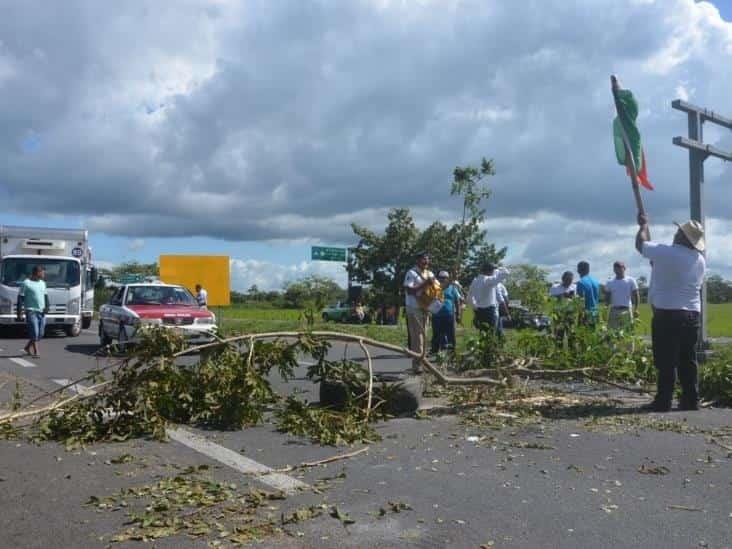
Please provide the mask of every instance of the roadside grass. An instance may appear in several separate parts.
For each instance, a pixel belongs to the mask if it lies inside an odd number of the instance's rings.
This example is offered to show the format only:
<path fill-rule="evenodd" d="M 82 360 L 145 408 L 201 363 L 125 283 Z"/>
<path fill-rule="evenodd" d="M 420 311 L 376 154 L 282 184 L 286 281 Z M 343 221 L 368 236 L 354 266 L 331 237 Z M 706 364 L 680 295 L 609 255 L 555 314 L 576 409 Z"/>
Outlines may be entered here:
<path fill-rule="evenodd" d="M 231 306 L 213 308 L 223 334 L 297 330 L 305 327 L 304 310 L 262 307 L 258 308 Z M 366 325 L 358 325 L 339 323 L 323 323 L 320 319 L 320 311 L 314 311 L 316 323 L 313 328 L 317 330 L 327 330 L 358 334 L 397 344 L 406 344 L 406 325 L 403 317 L 396 326 Z M 708 308 L 708 332 L 711 337 L 732 337 L 732 304 L 710 304 Z M 636 328 L 638 335 L 650 336 L 651 313 L 650 305 L 642 304 L 639 310 L 640 315 Z M 458 327 L 458 338 L 474 331 L 472 327 L 472 311 L 468 308 L 464 312 L 463 328 Z"/>
<path fill-rule="evenodd" d="M 711 337 L 732 337 L 732 304 L 709 304 L 707 311 L 708 315 L 707 320 L 708 335 Z M 651 319 L 652 315 L 650 306 L 647 304 L 642 304 L 639 308 L 639 320 L 637 326 L 638 335 L 646 335 L 650 336 L 651 330 Z"/>

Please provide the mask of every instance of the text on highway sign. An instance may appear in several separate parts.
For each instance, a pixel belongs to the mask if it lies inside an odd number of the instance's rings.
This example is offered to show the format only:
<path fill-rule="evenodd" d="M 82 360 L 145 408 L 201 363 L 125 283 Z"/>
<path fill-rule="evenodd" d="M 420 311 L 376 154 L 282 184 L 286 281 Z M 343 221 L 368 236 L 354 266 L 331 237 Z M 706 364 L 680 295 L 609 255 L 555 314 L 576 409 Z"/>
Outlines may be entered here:
<path fill-rule="evenodd" d="M 311 252 L 311 260 L 346 262 L 346 248 L 313 246 Z"/>

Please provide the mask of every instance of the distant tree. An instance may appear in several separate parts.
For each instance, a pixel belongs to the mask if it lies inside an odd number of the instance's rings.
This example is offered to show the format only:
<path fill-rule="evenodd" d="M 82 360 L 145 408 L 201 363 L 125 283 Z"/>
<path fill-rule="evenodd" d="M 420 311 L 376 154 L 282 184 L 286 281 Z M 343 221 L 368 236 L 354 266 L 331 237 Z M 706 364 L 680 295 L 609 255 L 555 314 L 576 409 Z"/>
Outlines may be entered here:
<path fill-rule="evenodd" d="M 492 244 L 486 243 L 486 232 L 481 228 L 485 218 L 484 201 L 490 197 L 490 190 L 482 184 L 483 179 L 495 173 L 492 162 L 483 158 L 480 167 L 458 167 L 454 169 L 451 195 L 462 197 L 463 209 L 460 221 L 450 227 L 437 220 L 421 232 L 417 227 L 409 210 L 405 208 L 393 208 L 388 215 L 387 225 L 382 234 L 352 223 L 353 232 L 360 238 L 361 246 L 353 251 L 354 259 L 351 269 L 352 278 L 356 281 L 371 286 L 370 301 L 375 307 L 384 304 L 400 306 L 404 298 L 403 281 L 407 271 L 414 265 L 416 253 L 423 249 L 430 254 L 433 271 L 448 270 L 453 277 L 457 273 L 462 281 L 469 282 L 484 261 L 498 262 L 505 257 L 506 248 L 498 249 Z"/>
<path fill-rule="evenodd" d="M 407 271 L 414 265 L 414 256 L 417 251 L 419 232 L 408 209 L 404 208 L 391 209 L 388 215 L 388 223 L 383 234 L 380 235 L 369 229 L 352 224 L 353 231 L 361 239 L 362 247 L 353 250 L 354 258 L 352 275 L 354 280 L 372 286 L 372 299 L 380 299 L 384 303 L 399 306 L 403 299 L 403 281 Z"/>
<path fill-rule="evenodd" d="M 467 288 L 474 278 L 480 273 L 483 266 L 487 263 L 491 263 L 498 266 L 504 258 L 507 252 L 507 248 L 496 249 L 495 244 L 489 244 L 481 247 L 473 252 L 468 259 L 461 273 L 460 282 Z"/>
<path fill-rule="evenodd" d="M 509 300 L 517 299 L 521 300 L 522 305 L 534 310 L 538 311 L 542 310 L 548 299 L 548 290 L 549 284 L 547 280 L 548 272 L 536 266 L 527 264 L 510 265 L 510 275 L 505 283 L 509 296 Z"/>
<path fill-rule="evenodd" d="M 335 281 L 329 278 L 313 275 L 296 281 L 288 282 L 284 288 L 283 299 L 285 307 L 292 308 L 299 308 L 312 307 L 321 308 L 331 302 L 345 299 L 347 293 Z"/>
<path fill-rule="evenodd" d="M 138 274 L 147 277 L 155 277 L 159 276 L 159 268 L 157 262 L 149 263 L 140 263 L 136 261 L 121 263 L 111 269 L 111 273 L 113 280 L 123 275 L 131 275 Z"/>
<path fill-rule="evenodd" d="M 709 303 L 727 303 L 732 301 L 732 283 L 723 279 L 719 274 L 714 274 L 706 277 L 707 295 L 707 299 Z"/>
<path fill-rule="evenodd" d="M 454 227 L 456 237 L 453 242 L 456 247 L 453 268 L 454 272 L 461 272 L 464 258 L 470 256 L 475 248 L 483 245 L 485 237 L 485 231 L 480 228 L 485 219 L 486 210 L 481 205 L 491 197 L 491 190 L 482 183 L 482 179 L 495 175 L 494 161 L 482 158 L 480 167 L 456 167 L 453 172 L 453 182 L 451 188 L 451 196 L 460 196 L 463 200 L 463 208 L 461 222 Z"/>
<path fill-rule="evenodd" d="M 246 294 L 244 294 L 240 292 L 232 290 L 230 293 L 230 299 L 232 303 L 237 304 L 245 303 L 247 300 Z"/>
<path fill-rule="evenodd" d="M 254 283 L 247 291 L 245 295 L 247 300 L 255 302 L 265 301 L 266 293 L 259 290 L 258 286 Z"/>

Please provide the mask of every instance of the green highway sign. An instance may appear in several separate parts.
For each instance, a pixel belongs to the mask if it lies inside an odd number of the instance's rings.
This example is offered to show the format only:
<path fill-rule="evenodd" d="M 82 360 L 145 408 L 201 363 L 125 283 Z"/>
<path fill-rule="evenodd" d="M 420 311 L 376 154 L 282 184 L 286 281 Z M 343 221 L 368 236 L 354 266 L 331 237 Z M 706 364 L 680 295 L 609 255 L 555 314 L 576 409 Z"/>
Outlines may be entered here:
<path fill-rule="evenodd" d="M 311 250 L 311 260 L 326 261 L 346 262 L 346 248 L 313 246 Z"/>
<path fill-rule="evenodd" d="M 119 284 L 130 284 L 142 282 L 144 279 L 143 275 L 139 274 L 126 274 L 120 276 L 118 280 Z"/>

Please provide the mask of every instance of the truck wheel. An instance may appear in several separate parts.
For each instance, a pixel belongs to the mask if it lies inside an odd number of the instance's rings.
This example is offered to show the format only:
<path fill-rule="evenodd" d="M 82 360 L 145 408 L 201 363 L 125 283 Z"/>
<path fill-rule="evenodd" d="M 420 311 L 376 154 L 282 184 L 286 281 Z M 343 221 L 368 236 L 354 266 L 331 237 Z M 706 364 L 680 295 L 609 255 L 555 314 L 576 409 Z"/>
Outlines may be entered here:
<path fill-rule="evenodd" d="M 66 335 L 69 337 L 77 337 L 80 335 L 81 331 L 81 327 L 80 323 L 74 323 L 74 324 L 65 328 Z"/>
<path fill-rule="evenodd" d="M 89 329 L 91 325 L 92 321 L 92 317 L 83 317 L 82 320 L 82 329 Z"/>
<path fill-rule="evenodd" d="M 105 347 L 111 344 L 113 339 L 109 337 L 104 331 L 102 322 L 100 319 L 99 326 L 99 340 L 101 347 Z"/>

